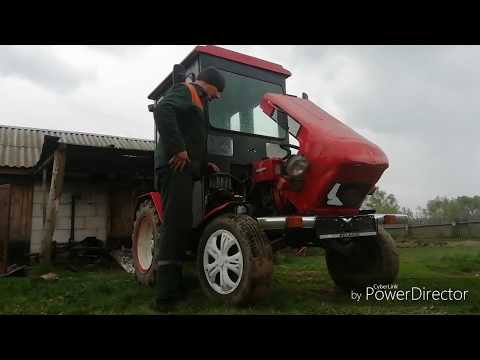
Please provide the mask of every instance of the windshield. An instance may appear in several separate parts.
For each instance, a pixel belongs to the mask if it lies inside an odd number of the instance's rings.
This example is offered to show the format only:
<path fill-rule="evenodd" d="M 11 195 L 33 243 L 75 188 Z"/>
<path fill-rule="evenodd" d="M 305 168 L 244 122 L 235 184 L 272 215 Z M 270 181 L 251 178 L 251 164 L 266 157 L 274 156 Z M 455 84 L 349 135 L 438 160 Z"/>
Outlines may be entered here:
<path fill-rule="evenodd" d="M 209 116 L 211 125 L 216 128 L 242 132 L 252 134 L 280 138 L 285 138 L 287 133 L 285 129 L 280 126 L 263 112 L 259 105 L 264 94 L 268 92 L 282 94 L 284 89 L 279 85 L 219 70 L 225 78 L 226 83 L 225 90 L 222 94 L 222 98 L 209 104 Z"/>

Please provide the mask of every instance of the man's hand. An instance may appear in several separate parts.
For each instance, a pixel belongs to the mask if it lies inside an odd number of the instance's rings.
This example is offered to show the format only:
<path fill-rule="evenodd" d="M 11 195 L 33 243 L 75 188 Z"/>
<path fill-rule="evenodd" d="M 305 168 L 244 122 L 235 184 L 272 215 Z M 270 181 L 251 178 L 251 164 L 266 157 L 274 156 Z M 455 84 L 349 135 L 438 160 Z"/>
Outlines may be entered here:
<path fill-rule="evenodd" d="M 208 170 L 209 174 L 216 173 L 220 171 L 219 167 L 215 164 L 211 162 L 208 162 Z"/>
<path fill-rule="evenodd" d="M 168 163 L 170 167 L 174 169 L 175 171 L 180 170 L 181 173 L 186 163 L 191 161 L 190 160 L 187 151 L 181 151 L 175 155 L 170 159 Z"/>

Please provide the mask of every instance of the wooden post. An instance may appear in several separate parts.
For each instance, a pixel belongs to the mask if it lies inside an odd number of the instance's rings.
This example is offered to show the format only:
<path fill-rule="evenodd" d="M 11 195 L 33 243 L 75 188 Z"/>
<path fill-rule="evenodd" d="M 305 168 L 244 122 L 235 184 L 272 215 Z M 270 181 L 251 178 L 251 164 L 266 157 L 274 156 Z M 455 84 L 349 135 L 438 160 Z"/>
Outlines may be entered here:
<path fill-rule="evenodd" d="M 55 151 L 52 175 L 49 196 L 47 206 L 46 220 L 42 238 L 41 247 L 40 260 L 42 264 L 50 265 L 51 261 L 53 235 L 55 230 L 57 213 L 63 188 L 65 164 L 66 160 L 65 144 L 60 144 Z"/>
<path fill-rule="evenodd" d="M 46 193 L 47 169 L 45 168 L 43 168 L 42 175 L 42 223 L 43 229 L 45 228 L 46 214 L 46 204 L 47 202 Z"/>

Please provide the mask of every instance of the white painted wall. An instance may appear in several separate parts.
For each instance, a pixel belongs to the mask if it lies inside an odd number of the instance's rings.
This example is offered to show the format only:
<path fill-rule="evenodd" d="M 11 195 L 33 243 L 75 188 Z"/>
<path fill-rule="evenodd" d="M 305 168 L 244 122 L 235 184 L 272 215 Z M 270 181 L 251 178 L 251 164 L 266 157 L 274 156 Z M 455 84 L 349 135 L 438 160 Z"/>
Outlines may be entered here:
<path fill-rule="evenodd" d="M 108 198 L 106 185 L 94 185 L 78 182 L 65 182 L 58 212 L 56 226 L 54 234 L 54 241 L 61 243 L 67 243 L 70 237 L 71 219 L 71 206 L 72 192 L 80 193 L 82 198 L 76 199 L 75 206 L 75 241 L 80 241 L 89 236 L 95 236 L 98 240 L 106 241 L 107 234 L 108 208 Z M 41 183 L 34 184 L 32 223 L 31 246 L 31 253 L 38 253 L 40 250 L 40 246 L 43 228 L 43 223 L 42 190 Z M 49 186 L 47 186 L 47 200 L 48 196 Z"/>

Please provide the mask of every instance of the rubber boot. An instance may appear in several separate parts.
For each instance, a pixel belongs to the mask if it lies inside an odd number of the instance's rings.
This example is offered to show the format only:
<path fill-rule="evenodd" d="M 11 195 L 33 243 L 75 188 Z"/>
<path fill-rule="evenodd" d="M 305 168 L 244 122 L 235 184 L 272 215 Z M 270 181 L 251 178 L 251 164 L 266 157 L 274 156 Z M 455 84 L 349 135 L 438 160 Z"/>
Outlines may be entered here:
<path fill-rule="evenodd" d="M 158 266 L 155 275 L 155 282 L 156 304 L 158 311 L 165 312 L 173 311 L 177 306 L 179 301 L 183 300 L 184 294 L 182 280 L 182 265 L 176 264 L 169 264 Z"/>

